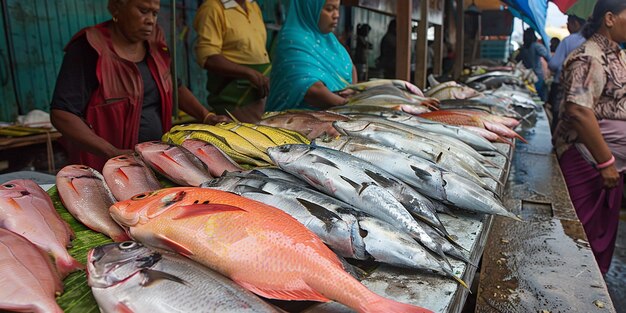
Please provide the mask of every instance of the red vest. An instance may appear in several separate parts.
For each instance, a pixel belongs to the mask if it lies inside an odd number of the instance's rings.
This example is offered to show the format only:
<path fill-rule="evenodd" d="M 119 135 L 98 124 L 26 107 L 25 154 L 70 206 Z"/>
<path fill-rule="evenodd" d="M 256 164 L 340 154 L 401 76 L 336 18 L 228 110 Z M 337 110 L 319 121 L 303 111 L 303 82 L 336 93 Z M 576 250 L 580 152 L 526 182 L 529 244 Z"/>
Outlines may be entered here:
<path fill-rule="evenodd" d="M 97 52 L 99 56 L 96 69 L 96 74 L 99 84 L 92 94 L 85 111 L 85 121 L 95 133 L 119 149 L 133 149 L 138 142 L 138 138 L 144 91 L 142 78 L 136 63 L 121 58 L 114 51 L 108 27 L 109 21 L 94 26 L 86 28 L 78 32 L 70 42 L 81 36 L 85 35 L 89 43 Z M 172 108 L 172 85 L 170 69 L 170 55 L 161 28 L 156 26 L 152 36 L 148 41 L 148 52 L 146 61 L 159 89 L 161 100 L 162 131 L 166 132 L 171 128 Z M 71 162 L 84 164 L 100 171 L 107 159 L 100 157 L 74 147 L 68 147 Z"/>

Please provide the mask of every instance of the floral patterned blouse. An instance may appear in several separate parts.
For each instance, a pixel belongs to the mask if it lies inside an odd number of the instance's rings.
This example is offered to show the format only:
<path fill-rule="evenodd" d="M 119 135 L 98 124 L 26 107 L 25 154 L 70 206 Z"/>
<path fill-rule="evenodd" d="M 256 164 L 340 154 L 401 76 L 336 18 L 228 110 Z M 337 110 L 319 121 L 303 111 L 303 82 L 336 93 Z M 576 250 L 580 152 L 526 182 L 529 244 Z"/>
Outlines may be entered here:
<path fill-rule="evenodd" d="M 569 149 L 571 145 L 577 142 L 578 136 L 577 132 L 571 127 L 568 114 L 565 110 L 565 103 L 570 102 L 593 110 L 597 119 L 626 120 L 626 53 L 620 49 L 619 45 L 600 34 L 595 34 L 572 52 L 564 63 L 561 80 L 564 92 L 563 101 L 560 107 L 560 120 L 554 135 L 554 143 L 558 157 Z"/>

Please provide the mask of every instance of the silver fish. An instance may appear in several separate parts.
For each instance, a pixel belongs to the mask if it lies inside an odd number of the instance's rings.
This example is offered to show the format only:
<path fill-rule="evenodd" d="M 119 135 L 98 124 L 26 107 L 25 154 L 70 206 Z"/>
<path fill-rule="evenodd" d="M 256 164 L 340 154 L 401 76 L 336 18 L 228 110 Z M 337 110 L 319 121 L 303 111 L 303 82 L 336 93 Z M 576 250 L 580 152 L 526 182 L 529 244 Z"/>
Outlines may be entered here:
<path fill-rule="evenodd" d="M 88 255 L 88 282 L 102 312 L 145 312 L 149 313 L 176 312 L 278 312 L 275 308 L 225 277 L 197 263 L 176 255 L 159 253 L 133 241 L 120 242 L 93 248 Z"/>
<path fill-rule="evenodd" d="M 436 253 L 443 256 L 443 251 L 441 245 L 435 243 L 417 223 L 405 207 L 396 197 L 402 198 L 402 191 L 413 189 L 398 182 L 398 180 L 374 165 L 342 152 L 320 147 L 313 147 L 306 145 L 284 145 L 268 149 L 268 153 L 274 162 L 286 171 L 295 175 L 299 175 L 312 186 L 325 193 L 345 202 L 353 205 L 362 211 L 387 222 L 407 232 L 414 238 Z M 396 189 L 395 195 L 389 191 Z M 382 183 L 386 186 L 382 187 L 378 183 Z"/>

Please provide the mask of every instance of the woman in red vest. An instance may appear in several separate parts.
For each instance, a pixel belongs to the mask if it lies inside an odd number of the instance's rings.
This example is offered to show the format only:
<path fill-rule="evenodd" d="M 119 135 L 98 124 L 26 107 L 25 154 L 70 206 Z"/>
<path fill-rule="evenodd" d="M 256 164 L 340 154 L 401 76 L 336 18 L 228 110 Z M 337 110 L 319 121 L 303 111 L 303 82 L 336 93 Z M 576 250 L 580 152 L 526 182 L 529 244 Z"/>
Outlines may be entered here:
<path fill-rule="evenodd" d="M 70 157 L 70 162 L 84 164 L 99 170 L 109 158 L 130 152 L 138 142 L 160 140 L 162 134 L 170 129 L 172 118 L 172 88 L 178 88 L 180 109 L 199 121 L 211 124 L 228 120 L 227 117 L 215 115 L 207 110 L 184 85 L 174 86 L 170 75 L 170 55 L 161 29 L 156 22 L 160 7 L 160 0 L 109 0 L 108 9 L 112 16 L 112 20 L 81 30 L 70 41 L 65 49 L 66 53 L 58 76 L 51 106 L 51 122 L 63 134 Z"/>

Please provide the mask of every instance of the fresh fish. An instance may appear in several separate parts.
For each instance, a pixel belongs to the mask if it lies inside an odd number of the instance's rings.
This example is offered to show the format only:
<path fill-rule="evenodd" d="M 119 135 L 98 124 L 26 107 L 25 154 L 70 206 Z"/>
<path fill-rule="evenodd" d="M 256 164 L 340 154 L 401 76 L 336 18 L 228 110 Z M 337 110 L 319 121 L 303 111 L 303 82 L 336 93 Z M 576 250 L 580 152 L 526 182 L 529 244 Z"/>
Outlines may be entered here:
<path fill-rule="evenodd" d="M 346 89 L 352 89 L 358 91 L 364 91 L 373 88 L 381 86 L 393 86 L 402 90 L 419 96 L 423 96 L 422 91 L 418 87 L 411 83 L 403 80 L 395 79 L 377 79 L 371 80 L 365 82 L 361 82 L 347 86 Z"/>
<path fill-rule="evenodd" d="M 284 180 L 296 185 L 306 187 L 310 187 L 306 182 L 299 178 L 283 170 L 278 167 L 266 167 L 262 168 L 257 168 L 252 170 L 239 172 L 235 172 L 227 174 L 226 177 L 231 175 L 240 177 L 253 176 L 261 176 L 275 179 L 279 179 Z"/>
<path fill-rule="evenodd" d="M 345 153 L 325 148 L 305 145 L 286 145 L 268 149 L 269 156 L 283 169 L 295 175 L 298 174 L 311 185 L 323 192 L 340 200 L 353 205 L 360 210 L 389 223 L 406 232 L 434 252 L 444 257 L 441 245 L 433 241 L 417 223 L 407 210 L 410 206 L 405 206 L 398 198 L 407 203 L 403 197 L 402 191 L 413 190 L 406 185 L 400 184 L 398 180 L 376 166 Z M 431 218 L 435 214 L 431 208 L 423 207 L 423 212 L 419 217 L 429 221 L 431 225 L 440 224 L 437 217 L 435 222 Z M 412 213 L 417 213 L 418 207 L 413 207 Z"/>
<path fill-rule="evenodd" d="M 301 143 L 305 144 L 309 144 L 310 140 L 303 135 L 298 132 L 283 128 L 267 126 L 263 125 L 251 125 L 251 127 L 258 131 L 263 133 L 271 139 L 276 145 L 291 144 Z"/>
<path fill-rule="evenodd" d="M 350 154 L 373 164 L 377 164 L 383 169 L 400 179 L 428 197 L 469 210 L 484 211 L 475 207 L 476 205 L 492 207 L 495 200 L 485 192 L 482 187 L 453 173 L 443 170 L 432 163 L 396 149 L 381 145 L 362 138 L 346 137 L 325 141 L 315 141 L 314 145 L 332 148 Z M 472 202 L 466 199 L 456 197 L 455 188 L 472 191 L 476 194 L 473 198 L 483 199 L 483 202 Z"/>
<path fill-rule="evenodd" d="M 244 123 L 239 123 L 232 122 L 228 123 L 222 123 L 215 125 L 228 130 L 237 134 L 245 139 L 254 145 L 258 150 L 265 152 L 267 148 L 271 147 L 276 145 L 272 140 L 263 133 L 251 127 L 254 124 Z"/>
<path fill-rule="evenodd" d="M 381 112 L 376 116 L 380 116 L 390 121 L 401 123 L 414 127 L 417 129 L 458 139 L 464 142 L 478 151 L 491 151 L 501 153 L 491 142 L 480 136 L 459 127 L 436 122 L 416 116 L 401 112 Z M 360 116 L 356 115 L 355 118 L 360 119 Z"/>
<path fill-rule="evenodd" d="M 323 121 L 311 114 L 301 112 L 299 113 L 290 113 L 280 114 L 261 120 L 258 124 L 275 127 L 279 127 L 292 130 L 297 131 L 307 136 L 307 138 L 311 140 L 323 135 L 331 136 L 335 136 L 339 135 L 332 125 L 332 121 Z M 348 119 L 344 117 L 343 119 Z"/>
<path fill-rule="evenodd" d="M 310 189 L 292 185 L 279 179 L 252 177 L 241 178 L 224 177 L 202 185 L 211 188 L 234 192 L 245 197 L 279 208 L 292 216 L 316 234 L 335 252 L 341 256 L 361 260 L 367 260 L 371 258 L 377 261 L 409 268 L 434 271 L 460 281 L 450 271 L 443 262 L 435 258 L 419 244 L 408 235 L 387 223 L 372 217 L 341 201 Z M 387 249 L 380 249 L 382 243 L 387 243 Z M 367 227 L 361 227 L 364 222 Z"/>
<path fill-rule="evenodd" d="M 71 272 L 82 268 L 81 264 L 68 254 L 66 249 L 74 235 L 68 224 L 62 219 L 55 209 L 49 195 L 32 180 L 19 179 L 6 182 L 0 186 L 0 223 L 1 227 L 14 232 L 24 237 L 31 242 L 54 257 L 57 270 L 60 276 L 64 277 Z"/>
<path fill-rule="evenodd" d="M 276 208 L 226 192 L 203 188 L 188 188 L 181 187 L 165 189 L 112 205 L 110 211 L 114 219 L 129 229 L 132 237 L 147 245 L 176 251 L 227 276 L 243 287 L 263 297 L 287 300 L 338 301 L 360 312 L 431 312 L 425 309 L 383 298 L 370 291 L 345 271 L 336 256 L 319 238 L 290 216 Z"/>
<path fill-rule="evenodd" d="M 216 136 L 210 132 L 201 130 L 171 130 L 171 131 L 163 135 L 162 141 L 172 144 L 182 144 L 185 140 L 194 139 L 200 140 L 211 144 L 225 153 L 235 161 L 240 164 L 246 164 L 254 166 L 266 166 L 270 164 L 268 162 L 251 157 L 236 150 L 227 143 L 224 138 Z"/>
<path fill-rule="evenodd" d="M 174 126 L 171 130 L 181 130 L 183 131 L 188 130 L 195 131 L 199 130 L 208 132 L 230 146 L 234 150 L 244 155 L 267 162 L 271 162 L 265 153 L 265 151 L 258 148 L 252 143 L 245 138 L 234 132 L 213 125 L 201 124 L 187 124 Z"/>
<path fill-rule="evenodd" d="M 210 174 L 215 177 L 221 176 L 224 172 L 239 171 L 243 169 L 225 153 L 215 146 L 210 143 L 195 139 L 189 139 L 182 142 L 181 146 L 189 151 L 201 160 L 206 166 Z"/>
<path fill-rule="evenodd" d="M 135 148 L 136 152 L 140 154 L 142 158 L 154 169 L 178 185 L 187 186 L 198 186 L 202 183 L 212 178 L 208 172 L 206 166 L 194 155 L 185 148 L 156 141 L 136 144 Z"/>
<path fill-rule="evenodd" d="M 0 291 L 0 311 L 32 312 L 39 313 L 62 313 L 63 311 L 55 301 L 55 295 L 60 294 L 64 288 L 47 254 L 26 239 L 8 230 L 0 228 L 0 260 L 1 268 L 0 283 L 2 287 Z"/>
<path fill-rule="evenodd" d="M 119 201 L 126 200 L 137 194 L 153 191 L 162 188 L 154 174 L 136 154 L 125 154 L 109 159 L 104 165 L 102 174 L 108 186 L 115 197 Z"/>
<path fill-rule="evenodd" d="M 117 201 L 107 186 L 103 177 L 98 171 L 87 166 L 81 165 L 68 165 L 59 171 L 56 176 L 56 184 L 62 203 L 73 216 L 92 230 L 105 234 L 115 241 L 124 241 L 129 239 L 124 230 L 112 220 L 108 211 L 109 207 Z"/>
<path fill-rule="evenodd" d="M 372 140 L 381 144 L 389 146 L 430 161 L 447 170 L 458 174 L 472 180 L 479 180 L 481 179 L 470 164 L 459 158 L 457 155 L 431 143 L 418 140 L 415 140 L 416 136 L 407 133 L 403 134 L 396 132 L 385 132 L 376 127 L 376 124 L 365 121 L 357 121 L 355 122 L 335 122 L 335 127 L 341 132 L 346 135 L 364 138 Z"/>
<path fill-rule="evenodd" d="M 172 254 L 162 254 L 133 241 L 119 242 L 96 247 L 89 252 L 87 265 L 88 275 L 88 283 L 102 312 L 145 312 L 149 313 L 192 312 L 278 312 L 275 308 L 225 277 L 191 260 Z"/>
<path fill-rule="evenodd" d="M 491 122 L 476 114 L 472 115 L 457 113 L 445 110 L 440 110 L 442 111 L 430 112 L 421 114 L 419 116 L 432 120 L 459 126 L 472 126 L 485 128 L 502 136 L 513 138 L 517 138 L 525 142 L 527 141 L 514 131 L 503 125 L 497 122 Z"/>

